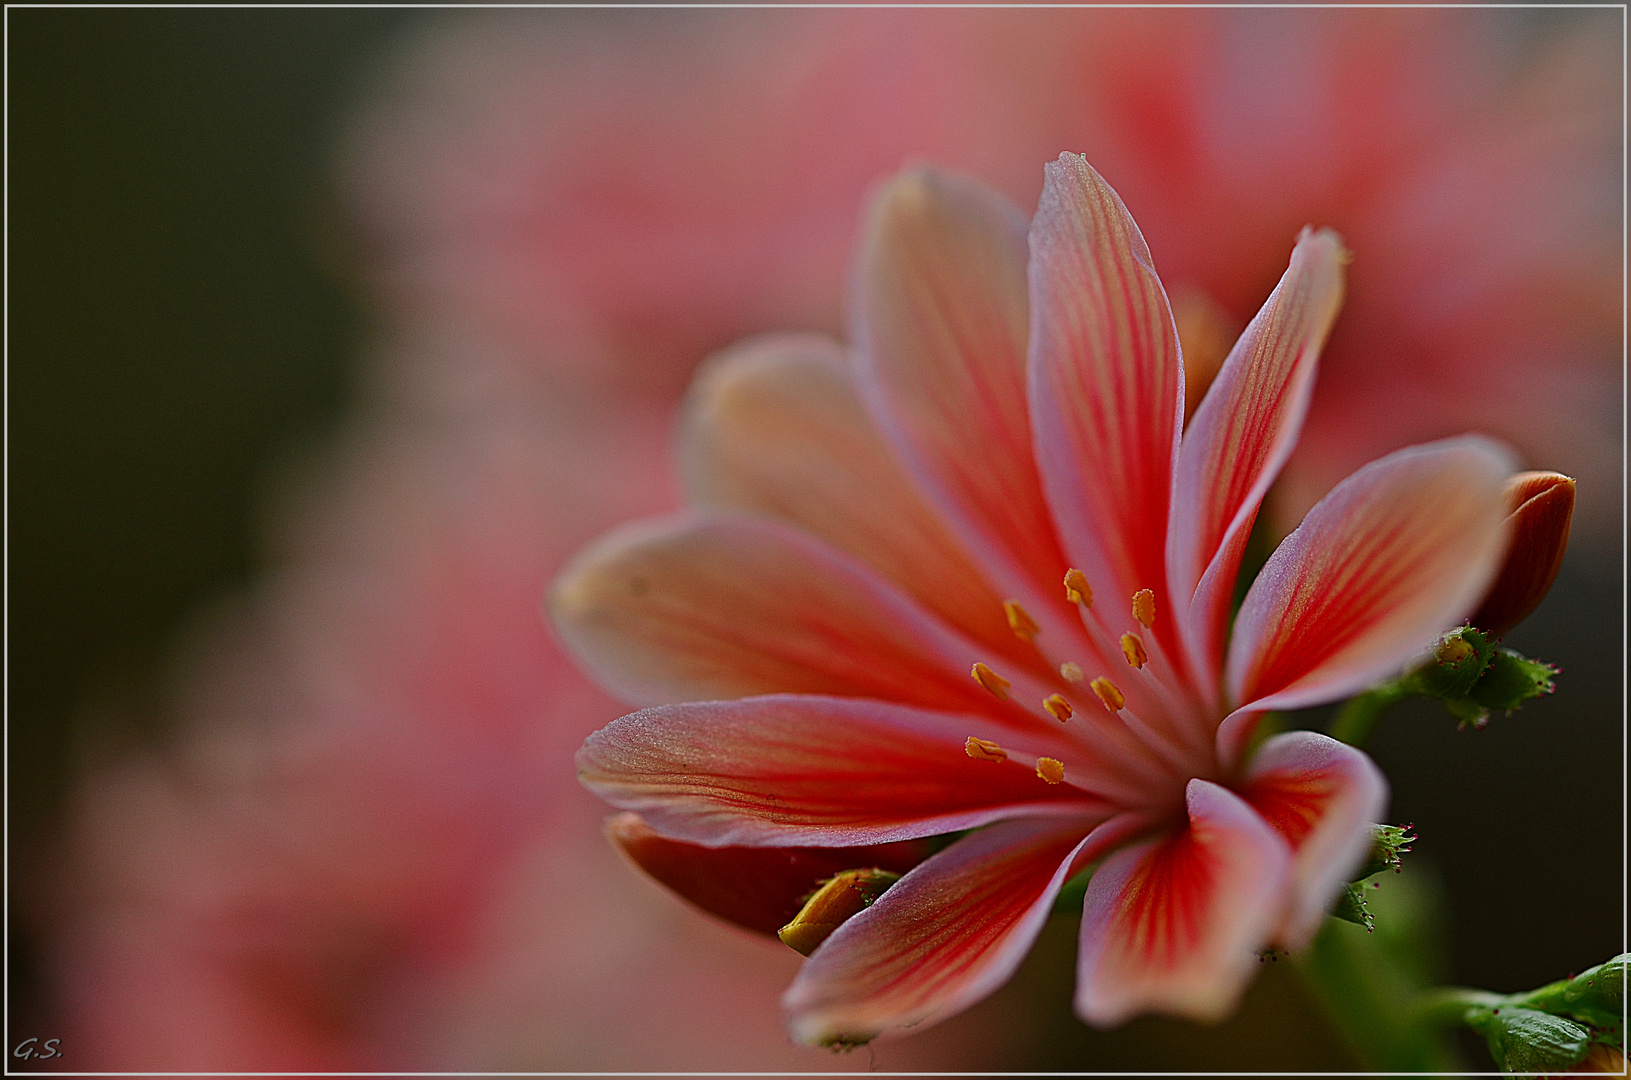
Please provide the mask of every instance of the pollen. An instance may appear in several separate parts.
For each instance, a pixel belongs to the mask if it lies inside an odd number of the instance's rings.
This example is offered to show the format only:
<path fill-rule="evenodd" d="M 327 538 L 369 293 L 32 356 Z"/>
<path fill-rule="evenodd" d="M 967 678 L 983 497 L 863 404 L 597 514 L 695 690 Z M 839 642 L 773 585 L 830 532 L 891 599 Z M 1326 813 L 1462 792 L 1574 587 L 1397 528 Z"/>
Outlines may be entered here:
<path fill-rule="evenodd" d="M 1061 722 L 1069 720 L 1075 711 L 1072 704 L 1060 694 L 1056 693 L 1046 698 L 1042 703 L 1045 710 Z"/>
<path fill-rule="evenodd" d="M 1060 673 L 1063 678 L 1072 683 L 1081 683 L 1085 678 L 1085 674 L 1079 665 L 1071 661 L 1065 661 L 1060 666 Z"/>
<path fill-rule="evenodd" d="M 1000 701 L 1006 701 L 1009 697 L 1008 691 L 1011 683 L 996 673 L 984 663 L 976 662 L 973 666 L 971 673 L 973 679 Z"/>
<path fill-rule="evenodd" d="M 1063 763 L 1053 758 L 1044 757 L 1037 760 L 1036 775 L 1050 785 L 1056 785 L 1063 781 L 1065 772 Z"/>
<path fill-rule="evenodd" d="M 1016 600 L 1006 600 L 1003 605 L 1009 626 L 1016 636 L 1025 641 L 1031 641 L 1040 631 L 1040 626 L 1023 608 Z"/>
<path fill-rule="evenodd" d="M 1093 593 L 1085 575 L 1080 569 L 1071 568 L 1064 577 L 1064 584 L 1067 598 L 1071 603 L 1078 604 L 1091 608 L 1093 601 Z"/>
<path fill-rule="evenodd" d="M 1142 589 L 1135 593 L 1132 600 L 1132 613 L 1135 619 L 1147 629 L 1153 625 L 1155 614 L 1155 601 L 1153 591 L 1149 589 Z"/>
<path fill-rule="evenodd" d="M 1123 653 L 1129 664 L 1136 669 L 1142 668 L 1148 660 L 1148 656 L 1140 637 L 1132 633 L 1126 633 L 1121 636 L 1120 642 Z"/>
<path fill-rule="evenodd" d="M 1125 706 L 1125 698 L 1123 694 L 1108 678 L 1102 676 L 1093 680 L 1090 687 L 1109 710 L 1116 713 Z"/>
<path fill-rule="evenodd" d="M 1006 760 L 1008 755 L 997 743 L 969 736 L 965 743 L 965 752 L 969 758 L 980 761 L 1000 762 Z"/>

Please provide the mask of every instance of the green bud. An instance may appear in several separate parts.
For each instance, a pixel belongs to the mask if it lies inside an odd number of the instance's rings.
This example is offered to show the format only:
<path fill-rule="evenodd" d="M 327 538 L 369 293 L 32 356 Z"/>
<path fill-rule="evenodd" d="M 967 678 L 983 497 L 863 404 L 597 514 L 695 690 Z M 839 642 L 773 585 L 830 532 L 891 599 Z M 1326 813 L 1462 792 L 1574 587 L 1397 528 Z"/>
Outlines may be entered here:
<path fill-rule="evenodd" d="M 1337 903 L 1331 914 L 1336 918 L 1363 926 L 1369 932 L 1374 932 L 1375 922 L 1364 899 L 1362 886 L 1351 882 L 1338 897 Z"/>
<path fill-rule="evenodd" d="M 1388 869 L 1398 872 L 1402 869 L 1402 854 L 1409 852 L 1417 837 L 1412 834 L 1413 825 L 1397 826 L 1379 824 L 1373 826 L 1373 848 L 1366 862 L 1352 880 L 1357 882 Z"/>
<path fill-rule="evenodd" d="M 1421 692 L 1442 700 L 1466 698 L 1488 667 L 1495 650 L 1494 642 L 1471 626 L 1464 626 L 1445 635 L 1438 645 L 1432 658 L 1413 674 Z"/>
<path fill-rule="evenodd" d="M 1471 698 L 1480 705 L 1490 709 L 1512 710 L 1529 700 L 1552 693 L 1555 688 L 1553 678 L 1558 672 L 1552 665 L 1528 659 L 1509 649 L 1501 648 L 1495 651 L 1488 669 L 1473 688 Z"/>
<path fill-rule="evenodd" d="M 1627 964 L 1631 954 L 1621 955 L 1586 971 L 1568 981 L 1561 994 L 1561 1009 L 1599 1028 L 1616 1030 L 1622 1022 Z"/>
<path fill-rule="evenodd" d="M 1514 1006 L 1475 1009 L 1468 1015 L 1467 1023 L 1485 1037 L 1491 1054 L 1498 1066 L 1506 1072 L 1545 1072 L 1568 1069 L 1584 1059 L 1591 1045 L 1590 1033 L 1577 1023 L 1545 1012 Z"/>

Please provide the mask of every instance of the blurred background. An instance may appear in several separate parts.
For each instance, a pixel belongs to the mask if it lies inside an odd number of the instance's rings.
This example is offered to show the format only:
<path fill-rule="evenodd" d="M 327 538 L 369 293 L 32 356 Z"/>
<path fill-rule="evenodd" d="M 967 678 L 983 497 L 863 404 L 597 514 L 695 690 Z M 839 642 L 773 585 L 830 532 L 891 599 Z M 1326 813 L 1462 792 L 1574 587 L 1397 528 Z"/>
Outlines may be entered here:
<path fill-rule="evenodd" d="M 1286 964 L 1267 965 L 1238 1017 L 1213 1029 L 1155 1019 L 1096 1034 L 1069 1016 L 1073 927 L 1057 919 L 1018 978 L 986 1004 L 929 1032 L 840 1058 L 787 1044 L 776 1004 L 798 958 L 691 911 L 622 865 L 599 835 L 606 810 L 576 787 L 569 756 L 584 736 L 623 711 L 579 676 L 537 614 L 538 598 L 563 559 L 607 527 L 677 502 L 667 451 L 672 412 L 696 363 L 742 335 L 784 327 L 842 333 L 845 263 L 870 186 L 913 158 L 966 170 L 1034 208 L 1044 160 L 1081 150 L 1119 190 L 1147 237 L 1181 320 L 1226 346 L 1276 281 L 1301 224 L 1335 225 L 1356 255 L 1303 444 L 1269 505 L 1282 531 L 1343 474 L 1393 447 L 1472 429 L 1507 438 L 1532 466 L 1580 478 L 1574 540 L 1554 594 L 1508 643 L 1563 667 L 1558 693 L 1478 732 L 1459 732 L 1436 705 L 1390 714 L 1370 748 L 1394 784 L 1393 821 L 1415 821 L 1422 839 L 1396 889 L 1438 978 L 1502 991 L 1526 988 L 1607 959 L 1622 943 L 1620 14 L 1606 10 L 548 11 L 21 9 L 8 11 L 10 160 L 8 730 L 11 1040 L 61 1038 L 60 1058 L 21 1067 L 84 1069 L 467 1069 L 1348 1068 L 1355 1054 Z"/>

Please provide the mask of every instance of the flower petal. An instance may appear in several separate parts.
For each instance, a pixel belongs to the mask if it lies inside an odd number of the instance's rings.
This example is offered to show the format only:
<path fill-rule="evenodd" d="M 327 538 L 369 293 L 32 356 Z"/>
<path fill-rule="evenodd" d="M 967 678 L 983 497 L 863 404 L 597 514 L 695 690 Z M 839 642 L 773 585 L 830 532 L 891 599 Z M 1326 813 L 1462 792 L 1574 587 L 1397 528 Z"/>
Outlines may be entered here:
<path fill-rule="evenodd" d="M 1400 450 L 1361 469 L 1331 491 L 1273 554 L 1248 592 L 1234 626 L 1227 668 L 1229 688 L 1242 713 L 1315 704 L 1348 695 L 1396 672 L 1431 646 L 1439 633 L 1465 617 L 1476 606 L 1500 564 L 1508 540 L 1504 483 L 1515 467 L 1507 450 L 1482 437 L 1464 436 Z"/>
<path fill-rule="evenodd" d="M 997 194 L 961 178 L 919 166 L 901 173 L 877 196 L 864 237 L 855 292 L 854 330 L 858 383 L 868 408 L 913 478 L 1005 595 L 1019 599 L 1055 638 L 1081 632 L 1058 587 L 1066 569 L 1036 471 L 1026 399 L 1025 348 L 1027 331 L 1026 224 L 1022 215 Z"/>
<path fill-rule="evenodd" d="M 1292 254 L 1289 268 L 1230 354 L 1182 438 L 1167 551 L 1169 579 L 1178 611 L 1187 611 L 1185 622 L 1198 669 L 1208 682 L 1221 667 L 1224 635 L 1241 558 L 1261 501 L 1293 447 L 1308 407 L 1319 353 L 1342 301 L 1344 250 L 1335 232 L 1305 228 Z M 1216 700 L 1215 683 L 1206 697 Z"/>
<path fill-rule="evenodd" d="M 938 713 L 870 700 L 777 695 L 735 701 L 663 706 L 628 715 L 589 737 L 577 757 L 580 781 L 611 805 L 641 813 L 655 830 L 671 838 L 713 846 L 858 846 L 953 832 L 1019 814 L 1054 816 L 1101 812 L 1105 804 L 1070 783 L 1048 784 L 1016 756 L 1002 761 L 973 760 L 964 750 L 966 737 L 995 735 L 989 718 Z"/>
<path fill-rule="evenodd" d="M 1504 564 L 1477 611 L 1470 618 L 1473 626 L 1493 636 L 1500 637 L 1528 616 L 1546 596 L 1562 565 L 1575 501 L 1575 480 L 1554 472 L 1523 472 L 1508 479 L 1507 495 L 1513 537 Z"/>
<path fill-rule="evenodd" d="M 556 582 L 548 604 L 556 626 L 581 661 L 614 693 L 636 703 L 726 698 L 777 692 L 858 695 L 945 709 L 1018 712 L 1018 705 L 1001 706 L 968 676 L 973 663 L 991 656 L 949 629 L 869 569 L 795 528 L 764 518 L 691 515 L 637 525 L 610 534 L 578 557 Z"/>
<path fill-rule="evenodd" d="M 893 1027 L 922 1027 L 940 1021 L 986 996 L 1009 978 L 1033 942 L 1061 886 L 1071 875 L 1148 822 L 1126 813 L 1099 826 L 1084 838 L 1092 820 L 1052 821 L 1025 819 L 1002 822 L 964 837 L 905 876 L 870 907 L 843 924 L 811 957 L 783 998 L 794 1039 L 809 1044 L 867 1040 Z"/>
<path fill-rule="evenodd" d="M 1342 889 L 1374 843 L 1372 825 L 1381 818 L 1388 796 L 1387 782 L 1375 764 L 1361 751 L 1315 732 L 1294 731 L 1269 738 L 1256 753 L 1239 794 L 1285 838 L 1293 852 L 1291 906 L 1276 941 L 1285 949 L 1299 948 L 1311 940 Z"/>
<path fill-rule="evenodd" d="M 1030 238 L 1031 321 L 1029 387 L 1038 463 L 1065 552 L 1095 588 L 1125 605 L 1139 589 L 1153 589 L 1159 606 L 1166 608 L 1164 555 L 1172 476 L 1182 422 L 1183 381 L 1173 317 L 1144 240 L 1118 196 L 1079 155 L 1065 154 L 1046 167 L 1046 181 Z"/>
<path fill-rule="evenodd" d="M 607 820 L 607 838 L 644 872 L 700 909 L 750 930 L 772 936 L 799 913 L 803 899 L 825 879 L 848 869 L 877 868 L 904 874 L 931 854 L 927 839 L 849 848 L 819 847 L 707 847 L 669 839 L 655 832 L 636 814 L 624 813 Z"/>
<path fill-rule="evenodd" d="M 827 338 L 809 335 L 768 335 L 737 345 L 712 359 L 695 382 L 687 400 L 680 441 L 681 466 L 692 505 L 765 513 L 791 522 L 873 567 L 937 614 L 997 655 L 1034 666 L 1042 662 L 1035 648 L 1016 637 L 1004 618 L 1002 601 L 912 484 L 866 414 L 841 346 Z"/>
<path fill-rule="evenodd" d="M 1253 952 L 1267 943 L 1282 918 L 1290 874 L 1290 852 L 1284 840 L 1240 797 L 1211 782 L 1194 778 L 1187 787 L 1188 823 L 1176 832 L 1123 849 L 1108 857 L 1091 878 L 1085 895 L 1075 1010 L 1086 1022 L 1110 1027 L 1148 1009 L 1204 1020 L 1219 1020 L 1233 1008 L 1258 961 Z"/>

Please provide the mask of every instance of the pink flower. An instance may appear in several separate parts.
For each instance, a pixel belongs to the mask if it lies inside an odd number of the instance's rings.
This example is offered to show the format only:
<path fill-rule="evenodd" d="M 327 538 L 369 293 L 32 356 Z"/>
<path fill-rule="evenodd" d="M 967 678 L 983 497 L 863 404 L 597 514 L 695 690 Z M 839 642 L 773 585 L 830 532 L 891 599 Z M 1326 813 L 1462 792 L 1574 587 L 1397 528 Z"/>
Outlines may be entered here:
<path fill-rule="evenodd" d="M 1232 1009 L 1263 947 L 1304 945 L 1367 848 L 1386 782 L 1364 754 L 1309 731 L 1280 734 L 1245 752 L 1261 713 L 1339 699 L 1402 669 L 1479 602 L 1505 551 L 1508 453 L 1480 437 L 1462 437 L 1400 451 L 1364 467 L 1321 500 L 1257 575 L 1230 630 L 1230 598 L 1258 506 L 1292 447 L 1308 404 L 1318 353 L 1341 302 L 1346 255 L 1334 233 L 1304 229 L 1283 279 L 1235 347 L 1185 431 L 1183 374 L 1172 314 L 1143 239 L 1117 194 L 1077 155 L 1051 163 L 1028 243 L 1023 216 L 988 190 L 926 169 L 903 173 L 876 200 L 856 278 L 853 358 L 822 338 L 765 338 L 716 361 L 693 390 L 680 447 L 693 510 L 612 534 L 584 553 L 556 584 L 550 604 L 559 631 L 605 686 L 647 707 L 591 736 L 577 758 L 584 783 L 670 841 L 666 859 L 694 844 L 706 873 L 751 877 L 753 851 L 782 866 L 781 848 L 853 848 L 970 831 L 923 861 L 814 950 L 784 999 L 794 1037 L 810 1044 L 854 1040 L 942 1019 L 986 995 L 1014 972 L 1066 880 L 1090 865 L 1078 963 L 1077 1012 L 1107 1025 L 1149 1009 L 1213 1019 Z"/>

